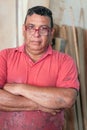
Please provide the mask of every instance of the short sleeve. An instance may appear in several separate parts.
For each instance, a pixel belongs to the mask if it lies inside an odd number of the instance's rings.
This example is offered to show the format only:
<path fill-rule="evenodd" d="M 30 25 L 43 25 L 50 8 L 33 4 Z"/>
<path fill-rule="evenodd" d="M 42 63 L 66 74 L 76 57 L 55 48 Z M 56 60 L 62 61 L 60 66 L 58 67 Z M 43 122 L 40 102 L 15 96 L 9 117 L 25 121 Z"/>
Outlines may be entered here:
<path fill-rule="evenodd" d="M 60 87 L 69 88 L 74 88 L 78 90 L 79 90 L 79 85 L 78 74 L 76 65 L 73 59 L 71 59 L 73 58 L 65 54 L 62 58 L 61 56 L 60 64 L 60 68 L 57 80 L 56 85 L 56 86 Z"/>
<path fill-rule="evenodd" d="M 6 77 L 7 73 L 7 55 L 6 50 L 2 50 L 4 51 L 0 51 L 0 87 L 1 89 L 6 82 L 6 79 L 7 75 Z"/>

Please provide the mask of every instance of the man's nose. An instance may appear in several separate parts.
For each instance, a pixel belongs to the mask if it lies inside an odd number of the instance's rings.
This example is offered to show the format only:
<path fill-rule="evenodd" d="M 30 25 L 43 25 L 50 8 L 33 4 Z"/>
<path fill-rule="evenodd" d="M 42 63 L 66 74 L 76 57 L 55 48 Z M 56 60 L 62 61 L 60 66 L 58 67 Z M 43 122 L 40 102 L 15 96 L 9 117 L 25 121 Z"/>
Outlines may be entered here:
<path fill-rule="evenodd" d="M 39 29 L 35 29 L 34 36 L 38 37 L 39 35 L 40 37 Z"/>

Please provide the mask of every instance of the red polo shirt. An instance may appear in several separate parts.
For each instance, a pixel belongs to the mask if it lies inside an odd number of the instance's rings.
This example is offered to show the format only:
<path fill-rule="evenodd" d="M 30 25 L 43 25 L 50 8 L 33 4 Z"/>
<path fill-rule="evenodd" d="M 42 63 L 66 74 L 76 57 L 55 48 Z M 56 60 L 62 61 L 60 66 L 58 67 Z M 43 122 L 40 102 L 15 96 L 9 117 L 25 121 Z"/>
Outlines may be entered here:
<path fill-rule="evenodd" d="M 8 49 L 2 50 L 0 53 L 0 86 L 3 87 L 5 83 L 14 83 L 12 82 L 21 83 L 25 83 L 34 85 L 38 86 L 47 87 L 57 87 L 72 88 L 79 89 L 79 84 L 77 76 L 77 70 L 74 62 L 71 57 L 66 54 L 64 54 L 54 50 L 52 50 L 51 46 L 49 46 L 47 51 L 43 56 L 43 57 L 36 62 L 35 63 L 31 60 L 29 56 L 24 53 L 24 46 L 22 46 L 18 48 Z M 0 115 L 0 130 L 4 129 L 11 130 L 61 130 L 64 120 L 64 118 L 63 111 L 59 112 L 57 115 L 53 116 L 51 114 L 43 112 L 38 111 L 20 112 L 2 112 L 1 110 Z"/>

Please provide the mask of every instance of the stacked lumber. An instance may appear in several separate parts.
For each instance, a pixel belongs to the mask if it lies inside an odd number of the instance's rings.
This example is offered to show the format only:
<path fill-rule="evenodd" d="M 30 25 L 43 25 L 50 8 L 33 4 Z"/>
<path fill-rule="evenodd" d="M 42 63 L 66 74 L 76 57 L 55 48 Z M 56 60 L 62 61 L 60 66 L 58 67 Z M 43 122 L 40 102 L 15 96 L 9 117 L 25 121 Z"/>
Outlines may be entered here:
<path fill-rule="evenodd" d="M 64 130 L 87 130 L 87 87 L 86 89 L 87 81 L 86 79 L 87 75 L 87 53 L 87 30 L 85 30 L 79 27 L 75 27 L 63 25 L 64 26 L 58 27 L 60 26 L 55 26 L 57 27 L 56 32 L 54 35 L 55 41 L 54 49 L 59 50 L 57 51 L 62 51 L 63 53 L 67 53 L 72 56 L 75 61 L 77 65 L 78 71 L 79 76 L 78 76 L 80 83 L 80 89 L 75 105 L 71 108 L 65 111 L 65 123 Z M 58 29 L 58 34 L 57 32 Z"/>

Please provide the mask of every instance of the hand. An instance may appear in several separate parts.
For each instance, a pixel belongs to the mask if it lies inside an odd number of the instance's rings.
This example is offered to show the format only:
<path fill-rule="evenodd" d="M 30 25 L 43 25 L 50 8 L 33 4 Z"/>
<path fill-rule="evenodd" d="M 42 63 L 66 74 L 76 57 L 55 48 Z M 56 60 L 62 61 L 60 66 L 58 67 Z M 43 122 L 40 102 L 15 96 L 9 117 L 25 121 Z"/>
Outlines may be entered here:
<path fill-rule="evenodd" d="M 5 83 L 4 90 L 5 90 L 15 95 L 20 95 L 20 93 L 19 89 L 20 85 L 21 85 L 23 84 L 19 84 L 13 83 L 11 84 L 7 83 L 6 85 Z"/>
<path fill-rule="evenodd" d="M 43 107 L 44 106 L 39 106 L 39 110 L 43 111 L 44 112 L 51 113 L 49 114 L 55 115 L 62 110 L 59 109 L 56 109 L 56 110 Z"/>

